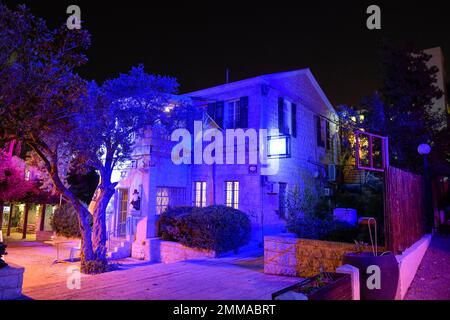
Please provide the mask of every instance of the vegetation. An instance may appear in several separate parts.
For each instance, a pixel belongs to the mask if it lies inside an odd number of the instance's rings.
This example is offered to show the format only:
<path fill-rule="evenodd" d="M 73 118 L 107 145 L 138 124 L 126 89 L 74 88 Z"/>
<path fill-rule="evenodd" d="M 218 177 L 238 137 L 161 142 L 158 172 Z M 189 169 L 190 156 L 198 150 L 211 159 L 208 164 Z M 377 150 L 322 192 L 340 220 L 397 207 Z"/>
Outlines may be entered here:
<path fill-rule="evenodd" d="M 249 242 L 251 234 L 251 226 L 250 221 L 247 215 L 241 211 L 225 206 L 211 206 L 204 208 L 189 207 L 175 208 L 170 208 L 161 215 L 160 224 L 160 237 L 164 240 L 177 241 L 189 247 L 202 249 L 213 250 L 217 253 L 223 253 L 228 251 L 235 250 Z"/>
<path fill-rule="evenodd" d="M 114 192 L 116 184 L 111 181 L 113 169 L 130 158 L 136 138 L 149 126 L 165 128 L 185 125 L 181 120 L 193 113 L 185 103 L 169 108 L 170 99 L 179 86 L 174 78 L 146 74 L 142 65 L 132 68 L 130 72 L 106 81 L 101 85 L 83 80 L 75 70 L 87 62 L 86 50 L 90 47 L 90 36 L 87 30 L 70 30 L 64 25 L 54 30 L 48 28 L 44 20 L 35 16 L 23 6 L 14 11 L 0 3 L 0 24 L 5 27 L 0 29 L 0 135 L 10 140 L 17 140 L 30 148 L 37 156 L 56 190 L 68 199 L 77 213 L 82 241 L 82 251 L 81 272 L 97 272 L 91 268 L 99 266 L 101 270 L 106 269 L 106 207 Z M 99 173 L 100 179 L 89 211 L 78 196 L 80 190 L 66 185 L 66 174 L 75 170 L 85 173 L 93 168 Z M 93 217 L 93 225 L 89 222 Z"/>
<path fill-rule="evenodd" d="M 437 67 L 427 65 L 432 56 L 410 45 L 397 46 L 385 44 L 382 51 L 381 58 L 382 84 L 381 88 L 371 96 L 364 98 L 356 108 L 362 111 L 365 117 L 362 126 L 370 132 L 382 134 L 389 137 L 390 161 L 392 165 L 410 171 L 422 173 L 423 162 L 417 151 L 417 147 L 422 143 L 427 143 L 444 149 L 433 148 L 432 158 L 435 164 L 446 165 L 448 173 L 450 166 L 448 142 L 450 135 L 449 130 L 441 130 L 446 120 L 444 113 L 440 114 L 432 112 L 431 108 L 435 100 L 440 98 L 443 93 L 436 85 L 436 75 L 438 71 Z"/>
<path fill-rule="evenodd" d="M 81 236 L 77 212 L 70 203 L 66 203 L 57 207 L 52 218 L 51 223 L 52 228 L 56 233 L 58 235 L 70 238 L 80 238 Z M 92 218 L 91 221 L 92 224 Z"/>

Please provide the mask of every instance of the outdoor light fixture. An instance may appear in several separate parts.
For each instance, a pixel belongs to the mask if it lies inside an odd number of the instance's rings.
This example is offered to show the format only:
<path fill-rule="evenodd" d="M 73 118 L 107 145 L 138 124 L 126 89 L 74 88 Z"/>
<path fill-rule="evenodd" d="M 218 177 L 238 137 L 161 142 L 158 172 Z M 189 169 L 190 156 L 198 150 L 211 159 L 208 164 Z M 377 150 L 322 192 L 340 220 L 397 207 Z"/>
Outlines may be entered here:
<path fill-rule="evenodd" d="M 426 144 L 420 144 L 417 149 L 419 154 L 422 155 L 428 155 L 430 153 L 431 149 L 430 145 Z"/>
<path fill-rule="evenodd" d="M 268 152 L 267 156 L 269 159 L 280 158 L 290 158 L 291 156 L 290 143 L 290 136 L 288 135 L 279 135 L 277 136 L 271 136 L 267 137 L 268 141 Z"/>
<path fill-rule="evenodd" d="M 427 226 L 430 232 L 434 226 L 434 214 L 431 191 L 432 187 L 430 172 L 428 165 L 427 155 L 431 152 L 431 148 L 429 144 L 424 143 L 419 145 L 417 149 L 419 154 L 422 156 L 424 161 L 423 165 L 423 181 L 424 203 L 424 207 L 427 220 Z"/>

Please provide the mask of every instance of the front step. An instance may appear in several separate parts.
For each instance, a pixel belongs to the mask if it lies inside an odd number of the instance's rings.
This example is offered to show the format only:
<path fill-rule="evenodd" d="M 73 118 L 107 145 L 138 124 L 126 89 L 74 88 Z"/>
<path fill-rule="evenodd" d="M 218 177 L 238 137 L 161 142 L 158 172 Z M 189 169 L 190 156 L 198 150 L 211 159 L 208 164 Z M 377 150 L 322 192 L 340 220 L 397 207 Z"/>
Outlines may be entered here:
<path fill-rule="evenodd" d="M 124 239 L 114 239 L 114 238 L 110 240 L 106 243 L 111 247 L 108 247 L 107 257 L 112 260 L 121 259 L 127 258 L 131 256 L 131 242 L 127 241 Z"/>

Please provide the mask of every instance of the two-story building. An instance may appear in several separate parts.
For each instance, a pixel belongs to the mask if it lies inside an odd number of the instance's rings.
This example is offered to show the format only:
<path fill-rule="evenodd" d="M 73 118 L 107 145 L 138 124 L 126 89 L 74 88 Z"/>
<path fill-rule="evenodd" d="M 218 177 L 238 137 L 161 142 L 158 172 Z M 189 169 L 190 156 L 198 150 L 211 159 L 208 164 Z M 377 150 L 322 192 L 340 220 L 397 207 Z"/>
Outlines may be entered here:
<path fill-rule="evenodd" d="M 257 163 L 250 163 L 248 152 L 250 141 L 246 141 L 245 163 L 219 161 L 212 164 L 201 163 L 175 164 L 171 157 L 172 148 L 179 141 L 170 141 L 170 135 L 147 131 L 137 143 L 134 157 L 128 166 L 115 172 L 118 183 L 116 195 L 110 204 L 108 212 L 108 226 L 114 236 L 126 238 L 129 244 L 133 243 L 133 256 L 139 256 L 142 242 L 157 235 L 157 217 L 169 206 L 193 205 L 200 206 L 220 204 L 234 207 L 248 214 L 252 222 L 252 239 L 261 242 L 264 235 L 284 232 L 286 225 L 286 198 L 295 185 L 300 188 L 312 188 L 315 179 L 327 179 L 329 167 L 337 162 L 337 114 L 309 69 L 264 75 L 184 94 L 182 99 L 188 99 L 206 114 L 203 129 L 216 128 L 224 134 L 223 142 L 227 140 L 225 136 L 230 130 L 240 129 L 259 133 L 267 129 L 267 139 L 258 139 L 256 148 L 260 156 Z M 132 197 L 141 199 L 139 211 L 130 205 Z M 231 147 L 238 151 L 237 140 L 233 140 L 233 145 L 224 145 L 224 150 Z"/>

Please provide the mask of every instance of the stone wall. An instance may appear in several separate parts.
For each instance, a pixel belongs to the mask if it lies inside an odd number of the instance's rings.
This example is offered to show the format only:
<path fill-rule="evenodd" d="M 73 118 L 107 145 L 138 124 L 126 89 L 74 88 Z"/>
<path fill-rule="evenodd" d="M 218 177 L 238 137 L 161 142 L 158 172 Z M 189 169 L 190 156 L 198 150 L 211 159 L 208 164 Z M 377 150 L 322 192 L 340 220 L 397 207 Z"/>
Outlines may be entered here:
<path fill-rule="evenodd" d="M 195 259 L 204 259 L 217 257 L 215 251 L 190 248 L 176 242 L 162 240 L 158 238 L 151 238 L 144 241 L 135 241 L 132 246 L 132 257 L 148 261 L 166 263 L 172 263 L 180 261 Z"/>
<path fill-rule="evenodd" d="M 9 300 L 16 299 L 21 297 L 23 278 L 24 268 L 13 264 L 9 264 L 9 266 L 0 269 L 0 300 Z"/>
<path fill-rule="evenodd" d="M 342 258 L 345 253 L 355 251 L 355 245 L 348 243 L 333 242 L 316 240 L 303 239 L 297 238 L 291 234 L 286 234 L 277 236 L 266 236 L 264 240 L 264 272 L 269 274 L 293 276 L 305 277 L 309 277 L 319 273 L 321 268 L 328 272 L 335 272 L 337 267 L 342 266 Z"/>

